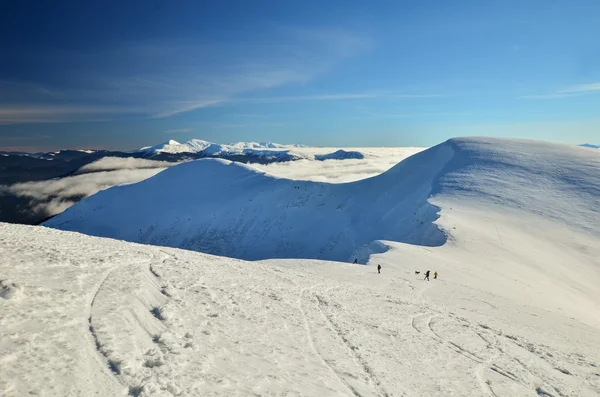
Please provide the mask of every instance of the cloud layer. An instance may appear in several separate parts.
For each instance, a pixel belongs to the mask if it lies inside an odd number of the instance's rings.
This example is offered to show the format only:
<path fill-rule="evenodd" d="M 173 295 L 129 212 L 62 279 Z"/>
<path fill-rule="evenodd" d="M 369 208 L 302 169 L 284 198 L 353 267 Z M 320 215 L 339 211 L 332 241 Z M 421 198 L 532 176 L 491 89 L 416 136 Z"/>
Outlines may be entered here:
<path fill-rule="evenodd" d="M 422 148 L 361 148 L 353 149 L 345 148 L 345 150 L 356 150 L 366 155 L 366 159 L 356 160 L 352 159 L 344 160 L 327 160 L 323 161 L 307 160 L 300 160 L 292 162 L 278 163 L 263 165 L 252 165 L 256 168 L 273 175 L 284 178 L 299 180 L 306 180 L 333 183 L 343 183 L 355 181 L 378 175 L 386 171 L 408 157 L 424 149 Z M 318 154 L 331 153 L 338 149 L 330 148 L 315 149 L 311 147 L 301 151 L 308 154 L 318 149 Z"/>
<path fill-rule="evenodd" d="M 547 94 L 542 94 L 521 96 L 520 98 L 525 99 L 553 99 L 569 97 L 585 95 L 589 94 L 600 93 L 600 83 L 592 83 L 588 84 L 582 84 L 573 86 Z"/>
<path fill-rule="evenodd" d="M 87 197 L 107 188 L 117 185 L 135 183 L 153 176 L 176 163 L 162 162 L 142 159 L 124 158 L 104 158 L 79 169 L 80 174 L 55 180 L 19 183 L 8 186 L 0 187 L 0 193 L 10 194 L 30 199 L 30 204 L 34 212 L 46 217 L 56 215 L 76 203 L 79 199 Z"/>

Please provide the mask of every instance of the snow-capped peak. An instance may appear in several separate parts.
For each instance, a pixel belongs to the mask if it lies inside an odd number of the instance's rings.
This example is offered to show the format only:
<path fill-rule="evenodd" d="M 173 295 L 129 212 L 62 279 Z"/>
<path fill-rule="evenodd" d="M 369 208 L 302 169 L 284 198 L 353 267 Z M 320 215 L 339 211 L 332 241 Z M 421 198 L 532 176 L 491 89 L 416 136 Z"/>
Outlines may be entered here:
<path fill-rule="evenodd" d="M 231 144 L 219 144 L 197 139 L 191 139 L 185 143 L 181 143 L 171 140 L 158 145 L 141 148 L 140 151 L 148 152 L 157 154 L 160 153 L 198 153 L 203 152 L 207 155 L 228 154 L 241 154 L 246 151 L 251 150 L 288 150 L 295 147 L 300 147 L 303 145 L 286 145 L 270 142 L 239 142 Z"/>

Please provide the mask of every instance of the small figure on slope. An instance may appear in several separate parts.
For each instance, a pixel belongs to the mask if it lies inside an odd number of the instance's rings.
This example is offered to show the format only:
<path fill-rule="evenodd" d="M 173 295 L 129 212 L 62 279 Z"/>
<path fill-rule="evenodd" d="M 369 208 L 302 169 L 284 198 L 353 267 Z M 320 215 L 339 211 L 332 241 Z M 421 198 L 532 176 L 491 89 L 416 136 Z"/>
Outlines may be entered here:
<path fill-rule="evenodd" d="M 434 273 L 434 279 L 437 279 L 438 275 L 438 273 L 436 270 Z"/>
<path fill-rule="evenodd" d="M 379 263 L 377 269 L 379 274 L 380 272 L 381 274 L 381 266 Z"/>
<path fill-rule="evenodd" d="M 356 264 L 358 263 L 358 261 L 356 257 L 353 263 Z"/>
<path fill-rule="evenodd" d="M 424 280 L 431 281 L 429 280 L 430 272 L 428 269 L 425 274 L 425 276 Z"/>

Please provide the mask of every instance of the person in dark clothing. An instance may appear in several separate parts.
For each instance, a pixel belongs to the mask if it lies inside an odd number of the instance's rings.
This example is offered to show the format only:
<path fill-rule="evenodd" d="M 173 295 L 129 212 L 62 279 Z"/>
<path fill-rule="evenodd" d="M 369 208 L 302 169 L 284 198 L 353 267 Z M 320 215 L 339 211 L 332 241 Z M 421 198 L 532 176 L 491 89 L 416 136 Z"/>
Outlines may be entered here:
<path fill-rule="evenodd" d="M 426 279 L 427 281 L 431 281 L 429 280 L 430 272 L 428 269 L 425 274 L 425 276 L 424 280 Z"/>
<path fill-rule="evenodd" d="M 378 269 L 378 273 L 381 273 L 381 266 L 379 263 L 377 269 Z"/>
<path fill-rule="evenodd" d="M 356 264 L 358 263 L 358 261 L 356 257 L 353 263 Z"/>

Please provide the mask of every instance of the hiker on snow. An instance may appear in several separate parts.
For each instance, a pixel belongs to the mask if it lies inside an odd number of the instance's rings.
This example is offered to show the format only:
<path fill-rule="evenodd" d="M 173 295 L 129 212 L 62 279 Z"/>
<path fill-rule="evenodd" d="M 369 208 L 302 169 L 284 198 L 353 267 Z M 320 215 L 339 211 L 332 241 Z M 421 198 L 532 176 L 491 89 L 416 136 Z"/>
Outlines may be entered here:
<path fill-rule="evenodd" d="M 437 279 L 438 275 L 438 273 L 436 270 L 434 273 L 434 279 Z"/>
<path fill-rule="evenodd" d="M 428 269 L 425 274 L 425 276 L 424 280 L 426 279 L 427 281 L 431 281 L 429 280 L 430 272 Z"/>
<path fill-rule="evenodd" d="M 356 257 L 353 263 L 356 264 L 358 263 L 358 261 Z"/>
<path fill-rule="evenodd" d="M 379 263 L 377 269 L 379 274 L 380 272 L 381 274 L 381 266 Z"/>

